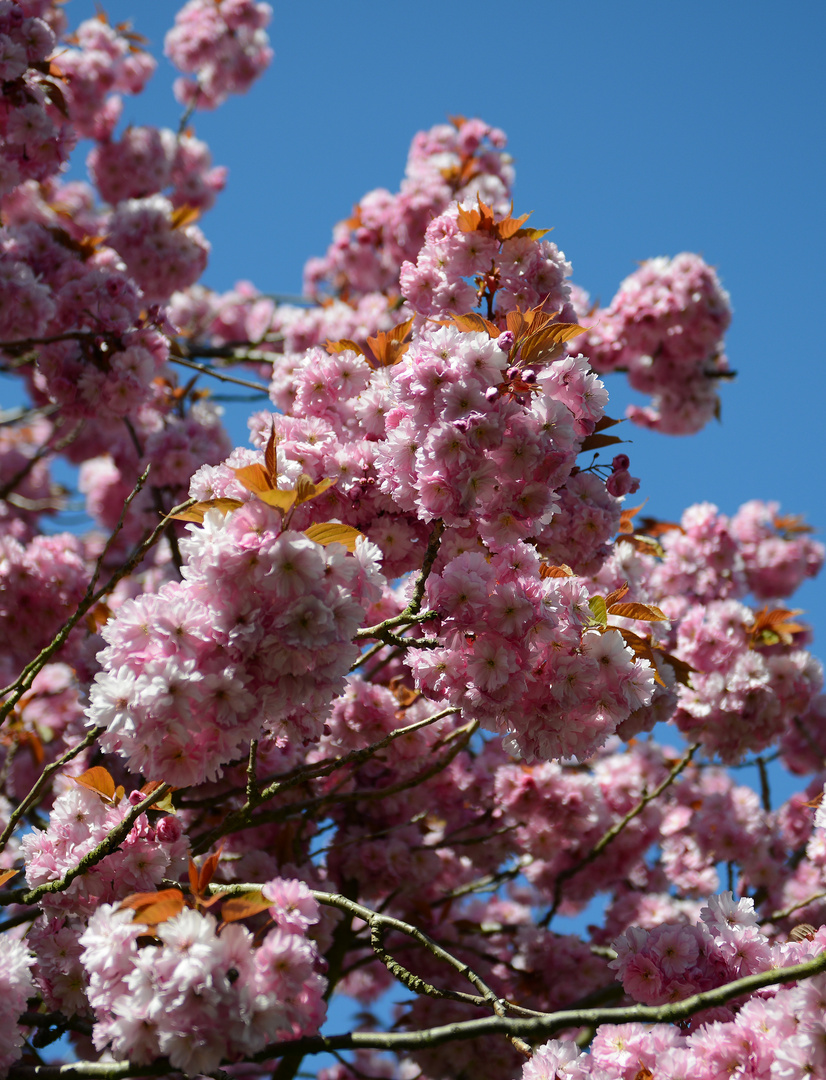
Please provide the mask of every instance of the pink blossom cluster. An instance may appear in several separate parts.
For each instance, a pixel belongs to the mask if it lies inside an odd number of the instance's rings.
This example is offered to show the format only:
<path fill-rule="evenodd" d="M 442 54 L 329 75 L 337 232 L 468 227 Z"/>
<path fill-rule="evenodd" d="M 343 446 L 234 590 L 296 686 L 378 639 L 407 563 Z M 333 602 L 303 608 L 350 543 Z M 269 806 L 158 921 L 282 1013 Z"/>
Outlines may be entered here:
<path fill-rule="evenodd" d="M 794 518 L 785 521 L 779 514 L 779 503 L 753 500 L 742 506 L 730 521 L 730 531 L 737 541 L 742 559 L 748 592 L 760 601 L 775 600 L 791 596 L 807 578 L 815 577 L 824 563 L 824 545 L 808 536 L 809 528 Z"/>
<path fill-rule="evenodd" d="M 186 206 L 203 211 L 209 209 L 226 183 L 227 168 L 213 166 L 209 149 L 204 142 L 187 133 L 178 135 L 169 129 L 139 126 L 127 128 L 119 140 L 99 141 L 87 158 L 89 173 L 102 198 L 112 205 L 131 199 L 140 199 L 163 192 L 171 187 L 170 200 L 174 208 Z"/>
<path fill-rule="evenodd" d="M 84 948 L 81 959 L 89 980 L 88 997 L 97 1017 L 92 1038 L 100 1051 L 108 1047 L 120 1058 L 127 1054 L 136 1063 L 145 1064 L 167 1056 L 172 1067 L 190 1075 L 212 1072 L 224 1061 L 253 1056 L 271 1042 L 317 1031 L 327 1011 L 323 996 L 326 980 L 317 972 L 321 962 L 316 946 L 293 921 L 276 927 L 257 943 L 248 929 L 235 922 L 218 929 L 215 916 L 186 909 L 154 928 L 155 940 L 147 946 L 145 937 L 153 928 L 132 919 L 134 912 L 103 903 L 95 912 L 79 942 Z"/>
<path fill-rule="evenodd" d="M 517 545 L 488 558 L 472 552 L 453 559 L 442 572 L 427 579 L 428 604 L 439 613 L 439 635 L 445 646 L 417 652 L 409 661 L 418 686 L 430 696 L 447 700 L 490 729 L 508 733 L 508 744 L 527 758 L 586 757 L 600 747 L 632 710 L 650 702 L 655 677 L 650 666 L 636 660 L 617 632 L 585 632 L 589 617 L 588 596 L 582 584 L 567 578 L 540 579 L 536 556 L 527 546 Z"/>
<path fill-rule="evenodd" d="M 122 112 L 121 93 L 140 94 L 155 71 L 157 61 L 140 46 L 141 42 L 126 26 L 114 27 L 109 24 L 104 13 L 82 22 L 70 40 L 76 47 L 62 50 L 57 64 L 68 85 L 67 103 L 73 128 L 81 138 L 107 139 L 111 136 Z"/>
<path fill-rule="evenodd" d="M 250 0 L 188 0 L 176 15 L 174 27 L 166 34 L 165 54 L 181 72 L 195 76 L 194 80 L 176 79 L 174 90 L 179 101 L 193 108 L 214 109 L 233 93 L 245 93 L 268 66 L 273 55 L 265 29 L 271 19 L 272 9 L 269 4 Z"/>
<path fill-rule="evenodd" d="M 774 989 L 746 1001 L 734 1014 L 730 1009 L 718 1010 L 718 1017 L 699 1024 L 688 1034 L 671 1025 L 634 1023 L 601 1026 L 587 1054 L 580 1052 L 574 1043 L 554 1040 L 536 1050 L 522 1071 L 526 1080 L 555 1080 L 559 1077 L 633 1080 L 641 1074 L 654 1080 L 715 1080 L 726 1075 L 764 1080 L 799 1080 L 822 1073 L 825 1066 L 823 1013 L 826 979 L 820 975 L 804 982 Z M 734 906 L 729 893 L 710 900 L 707 940 L 731 943 L 739 938 L 757 941 L 762 935 L 742 920 L 743 901 Z M 770 948 L 763 938 L 766 964 L 785 966 L 816 955 L 823 946 L 822 929 L 809 941 Z M 664 937 L 661 957 L 669 956 L 668 964 L 680 966 L 685 958 L 686 944 Z"/>
<path fill-rule="evenodd" d="M 135 892 L 154 889 L 165 877 L 175 878 L 183 871 L 188 844 L 179 821 L 173 815 L 165 816 L 152 825 L 145 815 L 140 815 L 120 847 L 75 880 L 64 891 L 45 894 L 41 902 L 42 914 L 26 938 L 37 959 L 35 973 L 38 987 L 51 1008 L 64 1010 L 68 1014 L 88 1011 L 78 938 L 91 915 L 104 903 L 111 903 Z M 82 858 L 98 846 L 144 795 L 135 790 L 116 805 L 93 791 L 73 783 L 54 801 L 47 829 L 28 832 L 21 844 L 26 862 L 26 878 L 30 888 L 55 881 L 76 867 Z"/>
<path fill-rule="evenodd" d="M 4 89 L 0 101 L 0 196 L 5 195 L 24 181 L 42 181 L 62 167 L 75 143 L 77 137 L 67 121 L 60 80 L 50 72 L 49 60 L 56 43 L 55 34 L 44 20 L 27 12 L 13 0 L 3 0 L 0 4 L 0 81 Z"/>
<path fill-rule="evenodd" d="M 379 595 L 383 579 L 378 569 L 378 549 L 361 539 L 353 556 L 338 544 L 324 548 L 299 532 L 281 529 L 279 513 L 256 500 L 225 517 L 213 510 L 181 545 L 184 579 L 124 603 L 102 632 L 108 647 L 98 656 L 103 668 L 92 688 L 88 723 L 107 727 L 101 745 L 127 759 L 129 769 L 182 786 L 216 778 L 225 764 L 239 756 L 245 744 L 268 730 L 286 739 L 311 740 L 319 736 L 324 714 L 358 652 L 351 640 L 371 599 Z"/>
<path fill-rule="evenodd" d="M 610 963 L 630 997 L 647 1004 L 658 1004 L 687 997 L 693 994 L 776 965 L 778 958 L 759 929 L 753 901 L 743 898 L 736 902 L 730 892 L 711 898 L 701 913 L 702 923 L 695 925 L 670 925 L 666 923 L 648 931 L 632 926 L 614 943 L 618 958 Z"/>
<path fill-rule="evenodd" d="M 719 412 L 718 384 L 730 371 L 721 340 L 732 318 L 729 298 L 712 268 L 696 255 L 684 253 L 672 259 L 661 257 L 647 260 L 623 282 L 608 308 L 591 314 L 592 328 L 582 347 L 599 373 L 624 370 L 633 389 L 653 396 L 649 407 L 630 406 L 627 415 L 639 425 L 672 434 L 694 434 Z"/>
<path fill-rule="evenodd" d="M 475 202 L 477 195 L 503 213 L 509 204 L 514 176 L 509 157 L 504 152 L 505 134 L 481 120 L 456 117 L 451 124 L 442 124 L 417 134 L 411 145 L 404 178 L 397 195 L 380 188 L 366 194 L 355 207 L 351 218 L 339 223 L 334 230 L 333 241 L 324 257 L 309 260 L 305 267 L 304 288 L 311 297 L 328 290 L 356 300 L 366 294 L 398 291 L 400 266 L 407 260 L 416 260 L 430 224 L 453 200 Z"/>
<path fill-rule="evenodd" d="M 154 888 L 167 876 L 175 878 L 183 871 L 188 844 L 180 823 L 174 815 L 165 815 L 153 826 L 143 813 L 136 821 L 121 847 L 72 882 L 65 891 L 45 894 L 42 904 L 49 915 L 69 914 L 88 917 L 101 902 L 112 902 L 132 893 Z M 31 888 L 56 880 L 77 866 L 83 856 L 96 847 L 144 796 L 136 790 L 116 803 L 79 784 L 74 783 L 54 801 L 47 830 L 34 829 L 23 838 L 22 845 L 26 861 L 26 880 Z"/>
<path fill-rule="evenodd" d="M 543 528 L 551 522 L 558 503 L 557 490 L 567 481 L 576 460 L 582 425 L 592 425 L 600 416 L 607 396 L 584 362 L 573 359 L 552 362 L 536 382 L 541 391 L 523 398 L 499 390 L 506 381 L 509 355 L 484 333 L 464 333 L 452 327 L 420 333 L 395 369 L 388 393 L 383 393 L 382 381 L 374 380 L 375 390 L 360 402 L 362 410 L 377 411 L 379 392 L 387 435 L 377 457 L 383 488 L 401 508 L 427 521 L 439 518 L 452 527 L 472 526 L 491 550 L 536 535 L 541 545 Z"/>
<path fill-rule="evenodd" d="M 147 302 L 164 302 L 175 292 L 195 283 L 206 267 L 210 245 L 196 225 L 179 223 L 174 217 L 172 203 L 160 194 L 138 199 L 129 199 L 114 210 L 109 224 L 108 243 L 121 255 L 131 276 L 141 289 Z"/>
<path fill-rule="evenodd" d="M 28 998 L 34 995 L 35 990 L 30 971 L 33 959 L 24 942 L 11 939 L 7 934 L 0 937 L 0 1029 L 0 1076 L 5 1077 L 10 1066 L 18 1060 L 26 1033 L 18 1022 L 20 1015 L 24 1012 Z"/>
<path fill-rule="evenodd" d="M 399 279 L 401 293 L 418 314 L 428 317 L 467 313 L 477 305 L 478 287 L 476 279 L 495 296 L 494 318 L 502 318 L 508 311 L 524 310 L 541 305 L 543 310 L 550 312 L 561 311 L 561 321 L 575 322 L 567 280 L 572 270 L 563 253 L 552 242 L 517 233 L 501 242 L 493 233 L 479 228 L 468 232 L 460 227 L 459 204 L 453 202 L 441 215 L 430 222 L 425 233 L 425 241 L 415 261 L 407 261 L 402 265 Z M 465 199 L 465 209 L 473 207 L 472 201 Z"/>
<path fill-rule="evenodd" d="M 37 535 L 24 545 L 9 535 L 0 538 L 0 636 L 3 652 L 1 667 L 3 684 L 50 642 L 62 625 L 76 609 L 87 588 L 90 573 L 84 541 L 71 534 L 63 533 L 51 536 Z M 79 630 L 69 644 L 76 662 L 82 654 L 82 637 Z"/>

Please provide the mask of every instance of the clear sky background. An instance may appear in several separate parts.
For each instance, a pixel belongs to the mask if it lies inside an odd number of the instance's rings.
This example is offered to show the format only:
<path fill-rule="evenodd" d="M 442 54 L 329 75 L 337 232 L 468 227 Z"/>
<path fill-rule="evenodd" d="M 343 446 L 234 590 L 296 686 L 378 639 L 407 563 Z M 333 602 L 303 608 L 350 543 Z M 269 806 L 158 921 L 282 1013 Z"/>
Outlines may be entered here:
<path fill-rule="evenodd" d="M 826 6 L 819 0 L 789 4 L 698 0 L 690 5 L 656 0 L 498 3 L 421 0 L 415 5 L 362 0 L 346 4 L 307 0 L 277 5 L 269 31 L 276 59 L 252 92 L 193 120 L 196 133 L 211 145 L 215 162 L 229 166 L 229 186 L 201 224 L 213 246 L 205 283 L 221 291 L 246 278 L 266 292 L 298 293 L 304 259 L 324 252 L 334 223 L 371 187 L 398 188 L 413 133 L 457 113 L 476 115 L 506 130 L 516 165 L 515 212 L 534 211 L 532 225 L 554 227 L 553 238 L 573 263 L 575 280 L 605 304 L 640 259 L 695 250 L 717 268 L 735 309 L 726 349 L 738 380 L 722 387 L 722 420 L 690 439 L 657 435 L 626 426 L 633 472 L 641 477 L 647 512 L 672 520 L 690 503 L 708 499 L 730 514 L 753 496 L 780 500 L 786 513 L 804 513 L 822 536 L 826 531 L 825 428 L 826 360 L 821 324 L 824 293 L 824 68 L 821 51 L 826 34 Z M 171 95 L 172 68 L 164 59 L 145 94 L 125 101 L 123 122 L 176 126 L 181 110 Z M 111 0 L 106 7 L 112 21 L 131 19 L 158 56 L 178 5 L 160 0 Z M 825 587 L 818 582 L 803 589 L 800 604 L 826 639 Z M 608 378 L 612 415 L 621 415 L 630 396 L 622 375 Z M 72 25 L 95 12 L 91 0 L 72 0 L 65 7 Z M 237 442 L 246 441 L 244 427 L 233 428 Z"/>
<path fill-rule="evenodd" d="M 693 0 L 692 4 L 649 0 L 549 0 L 397 3 L 392 0 L 305 0 L 277 4 L 269 33 L 277 57 L 251 93 L 194 118 L 195 133 L 210 144 L 215 162 L 229 167 L 228 188 L 200 224 L 213 246 L 205 283 L 222 291 L 247 278 L 265 292 L 298 293 L 305 258 L 325 252 L 333 226 L 365 192 L 378 186 L 398 190 L 411 137 L 452 114 L 476 115 L 505 130 L 516 166 L 515 213 L 533 211 L 532 226 L 554 226 L 552 237 L 574 264 L 574 280 L 606 304 L 640 259 L 695 250 L 716 267 L 735 309 L 726 349 L 738 380 L 722 387 L 722 420 L 695 437 L 678 438 L 622 428 L 648 513 L 673 521 L 692 502 L 709 500 L 730 514 L 751 497 L 779 500 L 784 512 L 805 514 L 823 540 L 826 529 L 826 352 L 821 324 L 826 283 L 823 42 L 826 38 L 826 3 L 808 0 L 782 5 L 756 0 Z M 146 93 L 125 103 L 123 123 L 177 126 L 181 110 L 170 93 L 174 72 L 164 59 Z M 104 5 L 113 23 L 130 18 L 157 56 L 179 5 L 167 0 L 110 0 Z M 797 597 L 816 633 L 815 653 L 826 654 L 826 580 L 806 585 Z M 621 375 L 608 378 L 610 415 L 621 416 L 631 396 Z M 65 7 L 71 26 L 95 13 L 92 0 L 71 0 Z M 230 427 L 236 443 L 246 442 L 246 428 L 238 422 Z"/>

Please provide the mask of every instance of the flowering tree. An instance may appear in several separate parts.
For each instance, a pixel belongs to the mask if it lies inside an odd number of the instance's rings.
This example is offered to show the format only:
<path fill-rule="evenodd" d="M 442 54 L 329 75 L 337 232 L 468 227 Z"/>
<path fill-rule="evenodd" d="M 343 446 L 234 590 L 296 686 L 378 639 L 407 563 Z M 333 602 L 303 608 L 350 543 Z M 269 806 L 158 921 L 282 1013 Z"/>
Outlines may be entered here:
<path fill-rule="evenodd" d="M 188 126 L 192 116 L 247 88 L 268 63 L 268 5 L 247 0 L 188 0 L 165 41 L 185 114 L 179 131 L 118 126 L 122 94 L 140 93 L 155 68 L 138 35 L 99 16 L 68 34 L 64 6 L 45 0 L 0 0 L 0 362 L 26 402 L 0 414 L 0 597 L 2 758 L 0 808 L 0 1072 L 14 1078 L 226 1074 L 289 1080 L 324 1050 L 338 1058 L 325 1080 L 488 1078 L 795 1078 L 826 1073 L 826 811 L 816 810 L 824 781 L 826 714 L 822 672 L 789 597 L 825 558 L 801 521 L 757 500 L 728 518 L 708 503 L 688 508 L 679 523 L 645 518 L 600 375 L 619 371 L 652 400 L 627 420 L 671 435 L 695 433 L 716 414 L 730 307 L 714 271 L 694 254 L 646 261 L 603 310 L 592 306 L 560 250 L 513 208 L 504 133 L 463 116 L 415 136 L 399 192 L 369 192 L 306 271 L 307 305 L 281 303 L 246 286 L 220 296 L 199 284 L 210 246 L 194 221 L 212 205 L 226 178 Z M 260 391 L 262 408 L 249 417 L 252 448 L 232 448 L 208 389 L 215 379 Z M 75 467 L 92 528 L 84 535 L 59 531 L 67 496 L 49 471 L 59 460 Z M 778 758 L 804 789 L 773 807 L 766 762 Z M 91 139 L 88 185 L 60 175 L 78 138 Z M 324 1021 L 334 994 L 362 1007 L 353 1032 Z M 598 923 L 571 935 L 554 924 L 603 899 Z M 760 794 L 726 768 L 746 761 L 760 771 Z M 49 1064 L 40 1051 L 58 1041 L 68 1064 Z M 403 990 L 391 1021 L 383 1003 L 392 987 Z M 650 736 L 668 722 L 668 746 Z"/>

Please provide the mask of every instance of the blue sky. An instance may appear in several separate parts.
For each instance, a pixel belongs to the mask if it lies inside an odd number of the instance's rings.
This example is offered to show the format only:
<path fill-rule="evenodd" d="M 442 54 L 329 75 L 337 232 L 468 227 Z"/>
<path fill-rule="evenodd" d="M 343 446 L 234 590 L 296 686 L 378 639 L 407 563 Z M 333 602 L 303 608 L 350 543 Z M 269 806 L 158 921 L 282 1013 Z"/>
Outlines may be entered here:
<path fill-rule="evenodd" d="M 716 266 L 735 308 L 726 348 L 738 380 L 722 388 L 722 422 L 687 440 L 628 429 L 633 473 L 641 477 L 647 512 L 672 521 L 690 503 L 709 499 L 729 514 L 750 497 L 778 499 L 787 513 L 804 513 L 823 539 L 826 533 L 825 428 L 826 354 L 819 326 L 826 283 L 824 252 L 823 44 L 826 30 L 826 5 L 820 0 L 801 0 L 785 7 L 769 2 L 628 0 L 624 3 L 549 0 L 391 3 L 384 1 L 278 3 L 269 32 L 277 58 L 252 92 L 194 120 L 195 133 L 209 143 L 216 163 L 229 166 L 228 188 L 201 224 L 213 247 L 205 282 L 221 291 L 246 278 L 266 292 L 297 293 L 305 258 L 324 253 L 334 225 L 369 188 L 397 189 L 413 133 L 457 113 L 476 115 L 506 130 L 516 165 L 515 212 L 533 211 L 532 226 L 554 226 L 553 238 L 573 263 L 575 280 L 606 304 L 639 259 L 695 250 Z M 104 5 L 113 22 L 131 19 L 158 56 L 178 5 L 164 0 L 112 0 Z M 181 110 L 171 95 L 172 70 L 164 60 L 146 94 L 125 101 L 124 123 L 176 126 Z M 826 638 L 826 584 L 807 584 L 798 597 L 821 642 Z M 630 397 L 621 376 L 608 379 L 611 415 L 621 415 Z M 65 7 L 71 26 L 95 13 L 91 0 L 71 0 Z M 247 441 L 243 424 L 231 428 L 237 443 Z"/>
<path fill-rule="evenodd" d="M 247 278 L 265 292 L 297 293 L 306 257 L 324 253 L 334 223 L 370 188 L 397 190 L 413 133 L 457 113 L 479 116 L 505 130 L 516 166 L 515 212 L 534 211 L 530 224 L 555 227 L 552 237 L 573 263 L 575 280 L 606 304 L 640 259 L 695 250 L 716 267 L 735 309 L 726 349 L 738 379 L 722 388 L 722 419 L 690 439 L 662 436 L 625 425 L 623 432 L 648 513 L 672 521 L 691 503 L 708 499 L 730 514 L 751 497 L 780 500 L 784 512 L 805 514 L 822 540 L 826 535 L 824 420 L 826 352 L 818 327 L 826 286 L 823 196 L 826 186 L 822 118 L 826 78 L 820 53 L 826 30 L 826 4 L 803 0 L 783 10 L 768 1 L 691 3 L 524 0 L 507 6 L 483 0 L 471 5 L 421 0 L 415 6 L 369 0 L 343 5 L 321 0 L 276 5 L 270 32 L 276 60 L 250 93 L 194 118 L 195 133 L 210 144 L 215 162 L 229 167 L 228 188 L 200 223 L 213 246 L 205 283 L 222 291 Z M 145 94 L 125 101 L 123 123 L 177 126 L 181 110 L 170 93 L 174 72 L 160 53 L 178 4 L 112 0 L 105 6 L 113 23 L 130 19 L 162 61 Z M 794 599 L 816 631 L 815 653 L 826 636 L 826 578 L 806 584 Z M 621 416 L 631 397 L 622 376 L 608 377 L 610 415 Z M 93 0 L 72 0 L 65 6 L 71 25 L 95 13 Z M 246 443 L 245 410 L 229 426 L 236 443 Z"/>
<path fill-rule="evenodd" d="M 264 291 L 297 293 L 305 258 L 324 252 L 333 225 L 365 191 L 378 186 L 397 189 L 412 134 L 455 113 L 480 116 L 507 131 L 517 170 L 516 212 L 533 211 L 532 225 L 554 227 L 553 238 L 573 263 L 575 280 L 605 303 L 640 259 L 693 249 L 716 266 L 735 308 L 726 350 L 739 378 L 723 388 L 722 422 L 687 440 L 630 429 L 630 454 L 651 514 L 671 520 L 693 501 L 710 500 L 728 513 L 755 496 L 780 500 L 785 512 L 805 513 L 821 535 L 826 531 L 821 413 L 826 392 L 826 371 L 817 315 L 825 292 L 822 115 L 824 79 L 820 50 L 826 28 L 826 4 L 803 1 L 784 10 L 771 3 L 558 2 L 455 4 L 425 0 L 413 6 L 366 0 L 346 5 L 307 0 L 277 6 L 269 32 L 277 58 L 252 92 L 194 120 L 195 131 L 229 170 L 228 188 L 201 224 L 214 247 L 205 281 L 218 290 L 248 278 Z M 176 125 L 180 111 L 169 90 L 174 73 L 164 60 L 146 94 L 125 101 L 124 122 Z M 106 6 L 112 21 L 131 19 L 158 54 L 177 5 L 114 0 Z M 823 585 L 806 586 L 799 601 L 822 634 L 826 633 Z M 630 394 L 620 376 L 608 379 L 612 415 L 621 415 Z M 65 6 L 72 24 L 94 13 L 93 2 L 73 0 Z"/>

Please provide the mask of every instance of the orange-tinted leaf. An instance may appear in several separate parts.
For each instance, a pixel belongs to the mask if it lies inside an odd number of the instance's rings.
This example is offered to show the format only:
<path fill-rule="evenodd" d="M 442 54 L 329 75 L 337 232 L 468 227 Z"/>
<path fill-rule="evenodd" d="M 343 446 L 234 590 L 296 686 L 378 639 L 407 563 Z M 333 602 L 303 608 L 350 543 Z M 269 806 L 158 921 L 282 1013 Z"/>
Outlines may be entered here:
<path fill-rule="evenodd" d="M 179 888 L 170 888 L 164 890 L 149 892 L 142 892 L 130 894 L 120 902 L 119 907 L 133 909 L 138 914 L 144 912 L 155 905 L 169 902 L 178 905 L 178 911 L 182 910 L 184 905 L 184 896 Z"/>
<path fill-rule="evenodd" d="M 644 507 L 648 500 L 647 498 L 643 503 L 636 507 L 630 508 L 625 508 L 621 511 L 620 518 L 620 524 L 618 532 L 622 534 L 632 533 L 634 531 L 632 523 L 633 517 Z"/>
<path fill-rule="evenodd" d="M 356 542 L 359 537 L 363 537 L 364 534 L 354 527 L 335 522 L 315 523 L 304 530 L 304 534 L 313 541 L 323 546 L 334 543 L 339 543 L 346 547 L 351 553 L 355 551 Z"/>
<path fill-rule="evenodd" d="M 199 887 L 198 883 L 199 875 L 199 869 L 193 859 L 189 856 L 188 867 L 188 873 L 191 891 L 196 897 L 199 893 Z"/>
<path fill-rule="evenodd" d="M 495 338 L 499 336 L 501 332 L 495 323 L 474 312 L 470 312 L 463 315 L 455 315 L 453 318 L 453 324 L 460 330 L 466 332 L 486 332 L 491 338 Z"/>
<path fill-rule="evenodd" d="M 637 659 L 648 661 L 653 670 L 655 681 L 662 686 L 666 685 L 657 670 L 654 651 L 648 638 L 643 638 L 632 631 L 622 628 L 610 628 L 620 633 L 624 642 L 632 651 Z"/>
<path fill-rule="evenodd" d="M 398 325 L 388 332 L 381 331 L 374 337 L 368 337 L 367 343 L 377 363 L 382 367 L 392 366 L 399 362 L 409 347 L 409 343 L 404 340 L 409 336 L 413 321 L 412 318 Z"/>
<path fill-rule="evenodd" d="M 448 113 L 448 121 L 458 130 L 467 122 L 465 117 L 459 114 L 452 115 Z"/>
<path fill-rule="evenodd" d="M 68 118 L 68 107 L 62 89 L 55 83 L 48 80 L 40 80 L 39 84 L 50 101 L 64 117 Z"/>
<path fill-rule="evenodd" d="M 814 531 L 812 526 L 806 523 L 802 516 L 798 515 L 786 515 L 773 517 L 773 524 L 778 531 L 788 537 L 800 534 L 810 533 Z"/>
<path fill-rule="evenodd" d="M 116 790 L 116 786 L 112 777 L 108 770 L 101 766 L 95 766 L 72 779 L 81 786 L 94 791 L 107 801 L 113 802 Z"/>
<path fill-rule="evenodd" d="M 275 420 L 273 417 L 270 436 L 265 451 L 265 468 L 273 488 L 277 486 L 278 473 L 277 462 L 277 453 L 276 449 L 278 441 L 276 431 Z"/>
<path fill-rule="evenodd" d="M 664 558 L 665 552 L 661 545 L 654 538 L 637 534 L 622 536 L 618 538 L 629 543 L 638 551 L 645 554 L 653 555 L 659 558 Z"/>
<path fill-rule="evenodd" d="M 671 531 L 678 531 L 684 535 L 685 531 L 682 526 L 678 523 L 663 521 L 654 518 L 646 517 L 640 520 L 638 531 L 652 537 L 657 537 Z"/>
<path fill-rule="evenodd" d="M 528 227 L 530 228 L 520 228 L 513 234 L 513 238 L 528 238 L 537 241 L 541 239 L 551 231 L 554 231 L 550 228 L 543 228 L 541 229 Z"/>
<path fill-rule="evenodd" d="M 645 1064 L 641 1064 L 633 1079 L 634 1080 L 653 1080 L 654 1074 Z"/>
<path fill-rule="evenodd" d="M 220 848 L 206 859 L 200 870 L 198 882 L 199 888 L 199 893 L 204 893 L 207 887 L 211 882 L 220 860 L 223 844 Z"/>
<path fill-rule="evenodd" d="M 4 884 L 21 871 L 14 869 L 10 869 L 0 873 L 0 887 Z"/>
<path fill-rule="evenodd" d="M 259 496 L 263 492 L 271 490 L 273 486 L 270 482 L 269 476 L 264 466 L 259 463 L 255 463 L 244 467 L 233 469 L 237 478 L 246 489 Z"/>
<path fill-rule="evenodd" d="M 543 563 L 540 566 L 540 577 L 544 579 L 549 578 L 569 577 L 573 576 L 573 570 L 566 564 L 554 565 Z"/>
<path fill-rule="evenodd" d="M 610 445 L 622 443 L 627 441 L 618 436 L 599 433 L 592 433 L 583 440 L 579 452 L 585 452 L 595 450 Z"/>
<path fill-rule="evenodd" d="M 225 515 L 243 505 L 242 501 L 229 498 L 218 498 L 195 503 L 186 510 L 171 516 L 175 520 L 202 524 L 208 510 L 216 509 Z"/>
<path fill-rule="evenodd" d="M 172 795 L 176 788 L 171 788 L 163 797 L 152 805 L 152 810 L 163 811 L 174 814 L 175 810 L 172 800 Z M 149 781 L 142 786 L 140 793 L 144 798 L 154 792 L 161 786 L 161 782 L 157 781 Z"/>
<path fill-rule="evenodd" d="M 241 895 L 232 897 L 224 901 L 221 910 L 221 917 L 224 922 L 232 922 L 247 918 L 265 911 L 272 905 L 272 901 L 266 900 L 260 890 L 255 890 Z"/>
<path fill-rule="evenodd" d="M 685 661 L 662 649 L 656 648 L 655 653 L 673 668 L 676 681 L 682 685 L 690 688 L 691 682 L 690 675 L 698 670 Z"/>
<path fill-rule="evenodd" d="M 351 351 L 355 352 L 359 355 L 364 356 L 364 352 L 360 345 L 353 341 L 348 339 L 343 339 L 336 341 L 327 339 L 324 344 L 326 351 L 331 355 L 346 351 Z"/>
<path fill-rule="evenodd" d="M 421 696 L 421 692 L 411 688 L 404 683 L 404 676 L 397 675 L 390 680 L 388 687 L 402 709 L 406 709 Z"/>
<path fill-rule="evenodd" d="M 257 497 L 266 504 L 284 513 L 290 510 L 295 505 L 297 498 L 297 492 L 293 490 L 270 489 L 270 490 L 257 492 Z"/>
<path fill-rule="evenodd" d="M 458 225 L 461 232 L 466 233 L 476 231 L 480 224 L 483 216 L 476 210 L 465 210 L 461 207 L 458 208 Z"/>
<path fill-rule="evenodd" d="M 125 794 L 125 789 L 123 785 L 119 785 L 116 789 L 115 794 L 114 801 L 116 805 L 119 805 Z"/>
<path fill-rule="evenodd" d="M 511 311 L 506 314 L 506 322 L 507 330 L 514 334 L 515 338 L 519 339 L 522 335 L 526 327 L 526 321 L 522 312 L 518 311 Z"/>
<path fill-rule="evenodd" d="M 627 581 L 621 587 L 613 591 L 605 598 L 606 606 L 610 611 L 612 605 L 618 603 L 629 591 L 629 586 Z"/>
<path fill-rule="evenodd" d="M 750 644 L 753 648 L 781 643 L 788 646 L 793 643 L 793 635 L 808 630 L 805 624 L 794 621 L 794 617 L 802 613 L 802 609 L 787 609 L 779 608 L 770 610 L 765 607 L 756 614 L 754 622 L 749 629 L 751 639 Z"/>
<path fill-rule="evenodd" d="M 87 629 L 92 633 L 97 633 L 108 622 L 112 615 L 111 609 L 104 602 L 100 602 L 88 612 L 85 618 Z"/>
<path fill-rule="evenodd" d="M 201 213 L 199 209 L 188 204 L 185 204 L 174 209 L 171 215 L 170 221 L 172 229 L 182 229 L 193 223 L 199 219 Z"/>
<path fill-rule="evenodd" d="M 171 895 L 146 906 L 135 912 L 134 920 L 150 926 L 156 926 L 180 914 L 185 908 L 185 902 L 182 892 L 175 890 L 165 890 Z"/>
<path fill-rule="evenodd" d="M 332 478 L 323 479 L 316 485 L 306 474 L 302 474 L 298 479 L 295 491 L 296 498 L 299 505 L 309 501 L 328 490 L 336 481 Z"/>
<path fill-rule="evenodd" d="M 504 241 L 514 236 L 521 228 L 531 215 L 530 211 L 518 218 L 514 218 L 510 215 L 505 219 L 497 223 L 496 232 L 498 238 Z"/>
<path fill-rule="evenodd" d="M 667 617 L 660 608 L 654 605 L 633 602 L 613 604 L 609 609 L 609 614 L 620 617 L 648 621 L 668 621 Z"/>

